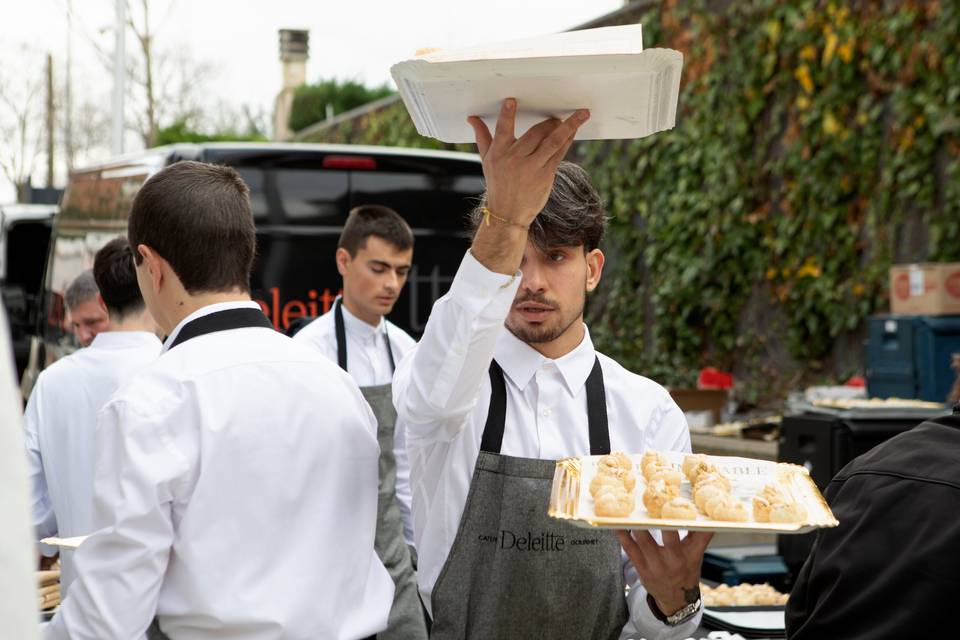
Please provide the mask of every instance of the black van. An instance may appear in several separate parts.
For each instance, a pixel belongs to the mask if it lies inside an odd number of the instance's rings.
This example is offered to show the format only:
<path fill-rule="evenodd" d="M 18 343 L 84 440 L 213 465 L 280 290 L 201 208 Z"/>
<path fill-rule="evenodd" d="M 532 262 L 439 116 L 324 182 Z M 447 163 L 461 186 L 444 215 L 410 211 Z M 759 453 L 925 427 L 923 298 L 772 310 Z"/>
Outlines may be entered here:
<path fill-rule="evenodd" d="M 43 282 L 43 276 L 53 220 L 58 209 L 56 205 L 38 204 L 0 205 L 0 291 L 8 322 L 18 377 L 22 374 L 27 365 L 32 344 L 31 336 L 38 320 L 37 315 Z"/>
<path fill-rule="evenodd" d="M 37 332 L 44 345 L 46 365 L 73 349 L 72 338 L 64 332 L 64 289 L 81 271 L 91 267 L 94 253 L 110 239 L 126 232 L 126 220 L 133 197 L 147 178 L 163 167 L 183 159 L 229 165 L 237 169 L 249 186 L 258 237 L 258 250 L 251 283 L 253 295 L 278 330 L 283 331 L 298 318 L 324 314 L 339 291 L 340 279 L 334 260 L 337 240 L 350 208 L 364 204 L 382 204 L 393 208 L 410 223 L 416 238 L 414 261 L 407 287 L 389 318 L 417 338 L 422 332 L 433 301 L 446 291 L 469 243 L 464 219 L 483 191 L 482 168 L 477 154 L 365 146 L 283 143 L 207 143 L 164 146 L 72 173 L 55 223 L 45 275 L 44 310 Z"/>

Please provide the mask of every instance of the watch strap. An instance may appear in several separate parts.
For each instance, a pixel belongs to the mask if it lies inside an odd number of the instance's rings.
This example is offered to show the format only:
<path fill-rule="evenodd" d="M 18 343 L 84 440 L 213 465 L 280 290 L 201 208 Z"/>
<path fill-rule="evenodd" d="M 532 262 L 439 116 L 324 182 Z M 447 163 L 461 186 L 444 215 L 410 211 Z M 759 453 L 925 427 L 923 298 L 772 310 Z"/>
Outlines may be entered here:
<path fill-rule="evenodd" d="M 648 606 L 653 614 L 659 621 L 668 626 L 677 626 L 685 622 L 694 616 L 700 609 L 702 605 L 702 600 L 699 596 L 695 602 L 689 603 L 677 611 L 669 615 L 665 614 L 661 611 L 652 595 L 651 596 L 648 592 L 646 598 Z"/>

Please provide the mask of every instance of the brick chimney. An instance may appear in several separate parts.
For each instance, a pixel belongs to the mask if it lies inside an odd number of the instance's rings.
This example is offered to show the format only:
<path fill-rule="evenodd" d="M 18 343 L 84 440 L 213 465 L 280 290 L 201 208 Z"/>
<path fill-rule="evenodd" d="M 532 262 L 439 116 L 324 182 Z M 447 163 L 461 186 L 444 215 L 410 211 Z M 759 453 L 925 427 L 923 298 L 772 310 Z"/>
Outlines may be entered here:
<path fill-rule="evenodd" d="M 280 92 L 276 98 L 273 121 L 273 139 L 279 141 L 291 139 L 293 133 L 290 129 L 288 124 L 292 106 L 295 89 L 306 82 L 306 63 L 309 56 L 309 31 L 303 30 L 281 29 L 279 35 L 280 58 L 282 66 L 283 84 Z"/>

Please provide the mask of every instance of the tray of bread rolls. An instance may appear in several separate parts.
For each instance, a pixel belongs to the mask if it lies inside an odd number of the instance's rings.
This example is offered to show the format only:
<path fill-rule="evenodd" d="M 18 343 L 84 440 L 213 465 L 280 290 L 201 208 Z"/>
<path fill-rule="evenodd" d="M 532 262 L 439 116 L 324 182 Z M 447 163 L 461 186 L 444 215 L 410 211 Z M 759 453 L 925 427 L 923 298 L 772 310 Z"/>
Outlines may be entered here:
<path fill-rule="evenodd" d="M 549 508 L 549 515 L 581 526 L 620 529 L 674 529 L 710 531 L 745 531 L 796 534 L 837 526 L 838 522 L 805 468 L 798 465 L 746 458 L 650 451 L 641 454 L 614 453 L 604 456 L 569 457 L 557 461 Z"/>

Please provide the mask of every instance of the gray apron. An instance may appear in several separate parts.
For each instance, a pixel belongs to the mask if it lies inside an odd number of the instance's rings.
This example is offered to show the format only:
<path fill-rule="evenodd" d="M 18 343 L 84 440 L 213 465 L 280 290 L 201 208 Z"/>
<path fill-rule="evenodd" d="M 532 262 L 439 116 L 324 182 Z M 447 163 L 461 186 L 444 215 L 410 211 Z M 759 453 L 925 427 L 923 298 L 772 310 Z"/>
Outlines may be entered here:
<path fill-rule="evenodd" d="M 611 531 L 579 528 L 547 515 L 556 461 L 500 455 L 506 412 L 506 388 L 502 370 L 494 360 L 490 368 L 491 392 L 490 406 L 472 481 L 456 538 L 432 593 L 432 639 L 503 640 L 507 639 L 592 640 L 618 639 L 628 618 L 619 541 Z M 591 455 L 610 453 L 604 386 L 598 359 L 586 383 Z"/>
<path fill-rule="evenodd" d="M 380 448 L 379 469 L 378 515 L 375 542 L 375 550 L 395 583 L 394 601 L 389 615 L 387 629 L 376 634 L 378 639 L 405 640 L 427 640 L 426 624 L 410 553 L 404 538 L 403 524 L 396 494 L 396 462 L 394 452 L 394 433 L 397 414 L 392 399 L 392 384 L 374 386 L 361 387 L 361 391 L 376 416 L 378 426 L 377 435 Z M 342 369 L 347 370 L 347 359 L 346 338 L 339 298 L 335 304 L 335 323 L 338 352 L 338 362 Z M 396 368 L 388 336 L 387 345 L 391 368 Z"/>

